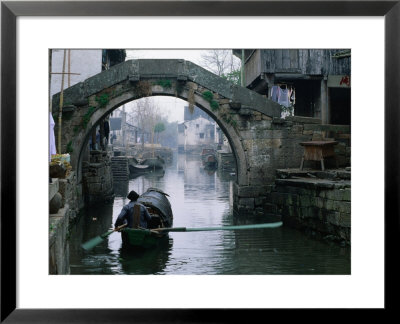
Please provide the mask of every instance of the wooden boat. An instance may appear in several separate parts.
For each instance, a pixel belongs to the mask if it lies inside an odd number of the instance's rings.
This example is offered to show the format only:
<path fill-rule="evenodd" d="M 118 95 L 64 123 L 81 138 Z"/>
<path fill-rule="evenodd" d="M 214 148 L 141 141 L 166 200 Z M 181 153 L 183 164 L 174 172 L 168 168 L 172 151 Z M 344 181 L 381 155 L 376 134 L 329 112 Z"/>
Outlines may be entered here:
<path fill-rule="evenodd" d="M 168 232 L 157 232 L 153 229 L 171 227 L 173 222 L 173 215 L 170 203 L 167 197 L 169 195 L 158 189 L 154 188 L 150 188 L 138 198 L 138 201 L 146 207 L 152 219 L 148 224 L 148 229 L 144 229 L 140 228 L 138 223 L 134 224 L 134 228 L 125 228 L 121 230 L 121 235 L 124 248 L 134 249 L 149 248 L 157 245 L 168 237 Z"/>
<path fill-rule="evenodd" d="M 140 174 L 150 172 L 153 168 L 148 165 L 137 164 L 129 163 L 129 170 L 131 174 L 135 174 L 140 173 Z"/>
<path fill-rule="evenodd" d="M 165 160 L 158 156 L 157 157 L 153 157 L 144 159 L 140 164 L 147 165 L 152 169 L 163 169 L 165 164 Z"/>
<path fill-rule="evenodd" d="M 209 169 L 216 168 L 217 166 L 217 162 L 216 151 L 213 149 L 203 149 L 201 154 L 202 162 L 204 167 Z"/>
<path fill-rule="evenodd" d="M 151 170 L 151 169 L 148 165 L 142 164 L 141 164 L 139 160 L 132 156 L 128 156 L 128 164 L 130 175 L 141 174 L 152 171 Z"/>

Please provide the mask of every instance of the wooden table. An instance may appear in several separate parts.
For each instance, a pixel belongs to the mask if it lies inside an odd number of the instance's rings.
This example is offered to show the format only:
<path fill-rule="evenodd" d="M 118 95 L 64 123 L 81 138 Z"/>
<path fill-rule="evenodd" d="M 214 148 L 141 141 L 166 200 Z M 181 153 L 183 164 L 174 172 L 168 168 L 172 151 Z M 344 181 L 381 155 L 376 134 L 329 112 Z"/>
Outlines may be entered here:
<path fill-rule="evenodd" d="M 334 145 L 339 143 L 336 141 L 311 141 L 307 142 L 301 142 L 300 145 L 304 146 L 304 152 L 299 170 L 303 170 L 304 161 L 310 160 L 313 161 L 321 161 L 321 170 L 325 170 L 324 162 L 324 158 L 331 157 L 335 158 L 337 167 L 337 162 L 335 154 L 334 149 Z"/>

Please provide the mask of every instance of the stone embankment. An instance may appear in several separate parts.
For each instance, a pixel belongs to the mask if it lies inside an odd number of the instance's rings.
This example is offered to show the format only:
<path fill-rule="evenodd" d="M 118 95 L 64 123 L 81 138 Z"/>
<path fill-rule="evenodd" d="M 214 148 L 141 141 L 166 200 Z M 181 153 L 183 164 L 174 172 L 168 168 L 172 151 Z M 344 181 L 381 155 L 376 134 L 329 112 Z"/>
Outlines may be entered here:
<path fill-rule="evenodd" d="M 342 245 L 350 245 L 351 237 L 351 189 L 350 168 L 333 170 L 324 171 L 308 170 L 300 171 L 297 169 L 277 170 L 277 178 L 275 182 L 275 186 L 267 196 L 267 200 L 264 206 L 264 210 L 269 213 L 280 215 L 284 225 L 300 229 L 318 238 L 339 242 Z"/>
<path fill-rule="evenodd" d="M 266 119 L 257 125 L 253 119 L 257 119 L 257 114 L 253 113 L 248 122 L 250 126 L 247 131 L 242 131 L 242 144 L 247 155 L 250 167 L 247 172 L 250 185 L 244 186 L 234 186 L 234 209 L 240 214 L 259 214 L 276 180 L 276 170 L 300 168 L 304 147 L 299 143 L 311 141 L 329 141 L 333 140 L 338 142 L 334 148 L 336 159 L 326 158 L 325 167 L 330 170 L 335 167 L 344 168 L 351 165 L 351 129 L 349 125 L 331 125 L 321 124 L 321 119 L 295 116 L 284 119 L 278 118 Z M 314 168 L 318 171 L 321 167 L 320 161 L 304 161 L 304 167 L 308 169 Z"/>
<path fill-rule="evenodd" d="M 90 152 L 90 161 L 82 162 L 83 184 L 86 202 L 89 205 L 97 203 L 97 202 L 110 201 L 114 198 L 113 185 L 113 181 L 111 169 L 111 162 L 107 151 L 94 151 L 96 150 Z"/>
<path fill-rule="evenodd" d="M 218 169 L 224 171 L 235 172 L 236 170 L 236 162 L 233 153 L 220 150 L 218 150 L 217 153 Z"/>
<path fill-rule="evenodd" d="M 49 185 L 49 234 L 49 274 L 70 274 L 69 261 L 69 241 L 68 243 L 69 227 L 70 221 L 74 220 L 78 213 L 80 205 L 78 198 L 82 195 L 76 191 L 80 188 L 76 184 L 76 177 L 75 172 L 70 172 L 63 178 L 53 178 L 51 183 Z"/>

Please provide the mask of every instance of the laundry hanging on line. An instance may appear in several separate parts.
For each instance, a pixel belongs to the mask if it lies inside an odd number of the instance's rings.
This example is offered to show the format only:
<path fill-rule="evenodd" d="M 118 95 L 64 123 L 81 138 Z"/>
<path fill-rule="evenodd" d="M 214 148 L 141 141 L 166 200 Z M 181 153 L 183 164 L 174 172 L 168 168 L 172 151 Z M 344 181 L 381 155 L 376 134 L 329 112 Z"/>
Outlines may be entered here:
<path fill-rule="evenodd" d="M 293 103 L 294 103 L 295 97 L 294 93 L 294 89 L 290 89 L 285 85 L 286 89 L 282 89 L 280 85 L 275 85 L 271 87 L 270 99 L 279 104 L 283 106 L 288 107 Z"/>
<path fill-rule="evenodd" d="M 56 154 L 55 136 L 54 132 L 54 128 L 55 124 L 52 114 L 50 112 L 49 123 L 49 161 L 51 161 L 51 157 Z"/>

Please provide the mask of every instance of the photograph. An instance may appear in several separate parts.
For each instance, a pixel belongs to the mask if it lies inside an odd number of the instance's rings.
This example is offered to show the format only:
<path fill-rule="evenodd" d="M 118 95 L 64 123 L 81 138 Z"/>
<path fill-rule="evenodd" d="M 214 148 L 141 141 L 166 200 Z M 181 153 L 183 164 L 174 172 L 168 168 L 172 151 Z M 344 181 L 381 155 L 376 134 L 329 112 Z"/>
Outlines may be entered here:
<path fill-rule="evenodd" d="M 192 50 L 76 49 L 49 49 L 49 274 L 105 275 L 110 274 L 234 275 L 309 274 L 351 275 L 351 49 L 214 49 Z"/>
<path fill-rule="evenodd" d="M 21 1 L 1 1 L 1 285 L 0 323 L 151 323 L 232 323 L 245 316 L 251 322 L 272 312 L 303 311 L 304 318 L 315 310 L 377 310 L 383 319 L 396 307 L 393 292 L 398 280 L 393 262 L 397 244 L 399 206 L 398 173 L 400 88 L 399 1 L 240 1 L 52 1 Z"/>

